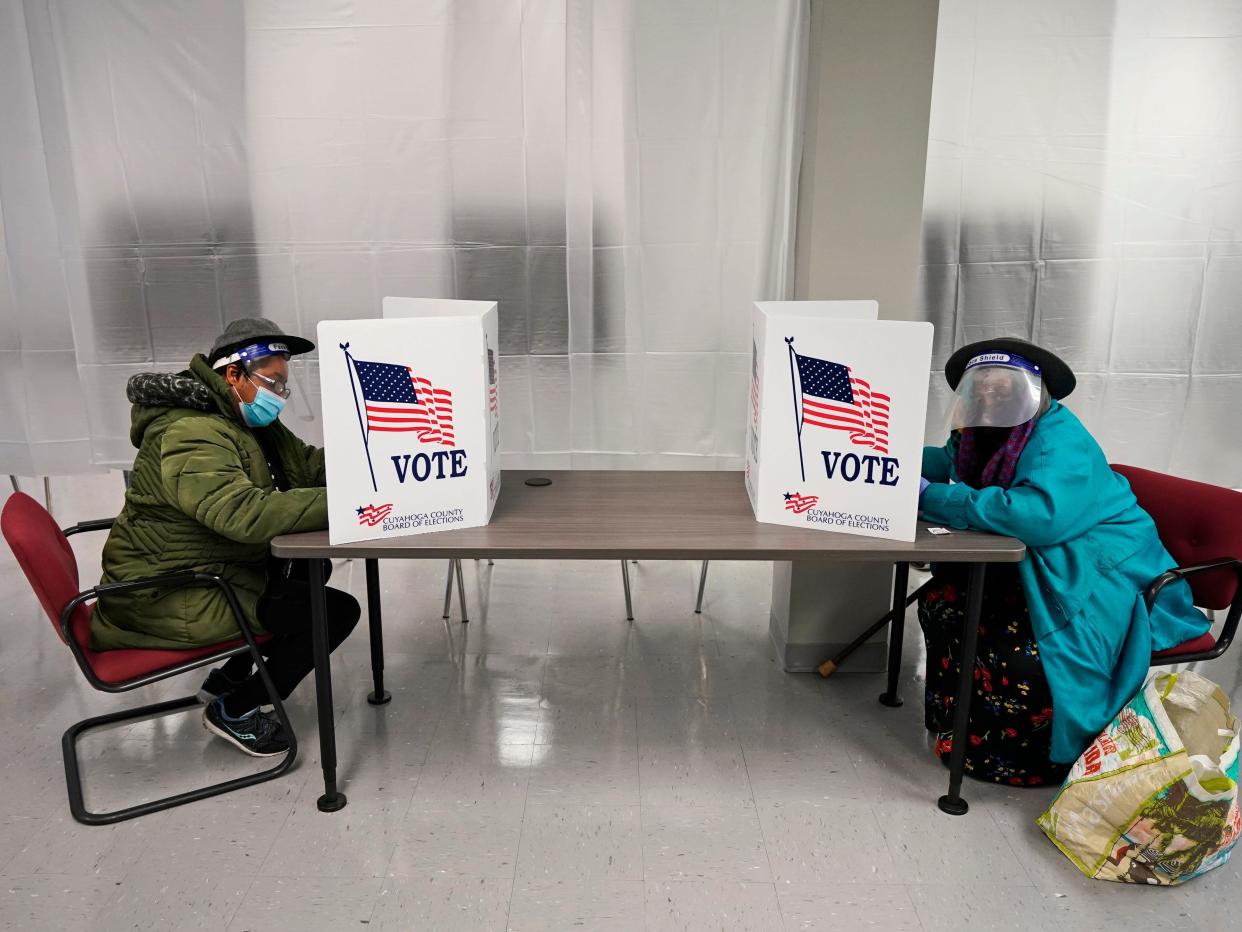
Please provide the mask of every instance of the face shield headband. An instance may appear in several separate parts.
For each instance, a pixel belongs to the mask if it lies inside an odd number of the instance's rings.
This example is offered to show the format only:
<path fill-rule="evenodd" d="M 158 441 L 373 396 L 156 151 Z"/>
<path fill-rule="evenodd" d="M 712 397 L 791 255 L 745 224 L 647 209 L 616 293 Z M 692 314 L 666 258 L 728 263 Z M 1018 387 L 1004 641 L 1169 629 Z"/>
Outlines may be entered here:
<path fill-rule="evenodd" d="M 262 358 L 275 355 L 281 355 L 290 356 L 290 351 L 286 344 L 278 342 L 262 342 L 246 346 L 216 361 L 212 368 L 218 369 L 232 363 L 250 364 Z"/>

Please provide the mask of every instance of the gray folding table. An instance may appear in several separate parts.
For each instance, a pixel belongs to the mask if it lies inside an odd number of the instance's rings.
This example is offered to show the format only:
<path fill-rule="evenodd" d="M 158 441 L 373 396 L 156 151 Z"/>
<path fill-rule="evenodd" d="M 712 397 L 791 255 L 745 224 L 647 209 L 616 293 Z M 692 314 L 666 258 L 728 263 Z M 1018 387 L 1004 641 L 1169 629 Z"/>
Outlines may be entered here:
<path fill-rule="evenodd" d="M 281 536 L 271 543 L 274 556 L 307 560 L 311 587 L 317 706 L 325 792 L 317 801 L 321 811 L 336 811 L 347 803 L 338 787 L 331 676 L 327 646 L 323 558 L 353 558 L 365 560 L 374 688 L 368 700 L 377 706 L 390 700 L 383 684 L 383 655 L 378 566 L 379 559 L 597 559 L 786 561 L 799 560 L 894 563 L 896 570 L 892 605 L 898 619 L 891 629 L 885 705 L 896 705 L 909 562 L 966 563 L 970 565 L 966 618 L 957 695 L 948 793 L 938 800 L 942 811 L 962 815 L 969 808 L 960 794 L 986 563 L 1020 562 L 1026 549 L 1019 540 L 968 530 L 933 536 L 922 523 L 913 544 L 755 522 L 740 472 L 576 471 L 540 472 L 505 471 L 492 522 L 488 526 L 332 546 L 325 531 Z M 528 485 L 527 479 L 549 477 L 550 485 Z"/>

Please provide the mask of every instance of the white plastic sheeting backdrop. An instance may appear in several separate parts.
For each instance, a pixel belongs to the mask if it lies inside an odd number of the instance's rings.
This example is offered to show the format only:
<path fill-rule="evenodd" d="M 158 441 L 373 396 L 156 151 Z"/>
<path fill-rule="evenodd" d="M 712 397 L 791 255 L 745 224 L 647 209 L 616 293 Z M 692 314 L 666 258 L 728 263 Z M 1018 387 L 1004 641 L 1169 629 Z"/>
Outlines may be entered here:
<path fill-rule="evenodd" d="M 123 466 L 131 460 L 124 381 L 137 370 L 180 368 L 232 318 L 261 314 L 311 338 L 320 319 L 376 317 L 384 295 L 499 299 L 501 320 L 503 446 L 512 465 L 738 465 L 743 442 L 751 299 L 787 296 L 806 20 L 805 0 L 419 0 L 229 0 L 0 0 L 0 117 L 5 127 L 0 194 L 8 278 L 0 340 L 7 414 L 0 421 L 0 452 L 10 473 L 71 472 L 89 461 Z M 319 437 L 316 365 L 302 365 L 290 417 L 308 440 Z"/>
<path fill-rule="evenodd" d="M 1040 0 L 941 0 L 924 211 L 924 265 L 921 270 L 922 313 L 937 326 L 934 365 L 941 367 L 954 345 L 1001 334 L 1031 338 L 1063 355 L 1079 375 L 1079 387 L 1070 401 L 1113 459 L 1236 487 L 1242 486 L 1242 98 L 1242 3 L 1207 0 Z M 929 430 L 943 425 L 947 389 L 939 373 L 932 378 Z"/>
<path fill-rule="evenodd" d="M 45 147 L 22 8 L 17 0 L 0 2 L 0 399 L 0 467 L 10 474 L 39 475 L 80 472 L 92 461 L 86 414 L 78 375 L 67 285 L 48 165 L 63 154 Z"/>

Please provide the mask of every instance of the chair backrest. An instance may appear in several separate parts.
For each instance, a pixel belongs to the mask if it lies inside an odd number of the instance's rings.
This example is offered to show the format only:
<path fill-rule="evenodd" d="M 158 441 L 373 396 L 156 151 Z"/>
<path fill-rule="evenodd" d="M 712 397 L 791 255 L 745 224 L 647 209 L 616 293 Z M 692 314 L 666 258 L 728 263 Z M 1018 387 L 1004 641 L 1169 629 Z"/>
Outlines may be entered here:
<path fill-rule="evenodd" d="M 1113 465 L 1113 469 L 1127 479 L 1141 507 L 1152 516 L 1163 544 L 1180 566 L 1193 565 L 1224 557 L 1242 559 L 1242 493 L 1227 488 L 1185 479 L 1131 466 Z M 1231 571 L 1194 574 L 1187 578 L 1195 598 L 1195 604 L 1210 609 L 1227 609 L 1236 595 L 1239 583 L 1237 574 Z"/>
<path fill-rule="evenodd" d="M 65 606 L 79 591 L 79 577 L 76 559 L 68 541 L 49 512 L 33 498 L 21 492 L 15 492 L 8 499 L 0 515 L 0 529 L 57 633 L 60 638 L 60 615 Z M 77 608 L 71 623 L 74 639 L 80 644 L 86 644 L 90 620 L 90 609 L 84 605 Z"/>

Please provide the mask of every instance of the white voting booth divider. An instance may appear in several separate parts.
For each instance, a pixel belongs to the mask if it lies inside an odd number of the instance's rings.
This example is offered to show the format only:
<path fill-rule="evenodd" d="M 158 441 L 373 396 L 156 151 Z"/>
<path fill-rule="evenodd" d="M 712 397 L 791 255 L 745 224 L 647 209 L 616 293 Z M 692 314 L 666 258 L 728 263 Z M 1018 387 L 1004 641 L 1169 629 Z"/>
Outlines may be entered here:
<path fill-rule="evenodd" d="M 332 544 L 484 525 L 489 521 L 500 487 L 497 306 L 495 302 L 385 297 L 382 320 L 322 321 L 318 333 L 328 489 L 329 537 Z"/>
<path fill-rule="evenodd" d="M 752 369 L 745 483 L 758 521 L 907 541 L 914 541 L 933 328 L 929 322 L 879 321 L 876 301 L 756 302 L 753 320 Z"/>

